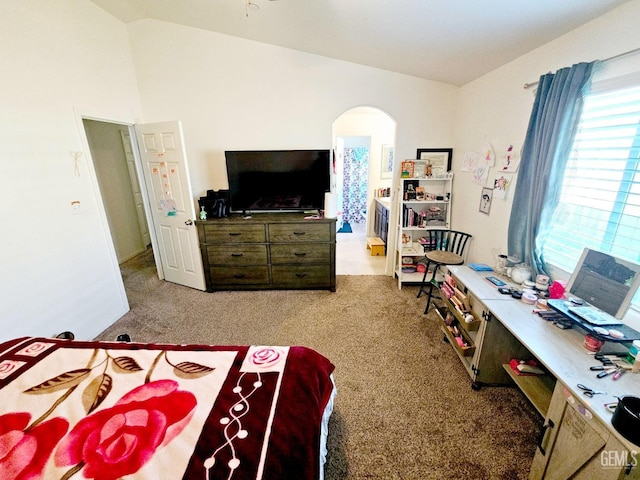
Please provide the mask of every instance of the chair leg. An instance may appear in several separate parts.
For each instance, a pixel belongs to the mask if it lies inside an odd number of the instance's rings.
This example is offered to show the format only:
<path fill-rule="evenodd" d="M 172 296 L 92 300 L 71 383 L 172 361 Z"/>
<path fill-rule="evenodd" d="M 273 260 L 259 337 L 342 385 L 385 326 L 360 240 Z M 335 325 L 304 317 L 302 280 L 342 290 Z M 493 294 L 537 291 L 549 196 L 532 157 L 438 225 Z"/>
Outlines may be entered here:
<path fill-rule="evenodd" d="M 437 274 L 441 264 L 436 264 L 433 270 L 433 274 L 429 283 L 429 289 L 426 293 L 428 294 L 426 306 L 424 314 L 428 313 L 432 300 L 434 300 L 434 306 L 435 304 L 435 298 L 441 298 L 434 290 L 435 287 L 439 292 L 439 285 L 436 279 Z"/>
<path fill-rule="evenodd" d="M 417 298 L 421 298 L 420 297 L 422 293 L 427 293 L 425 289 L 427 283 L 426 278 L 428 274 L 429 268 L 431 262 L 427 262 L 425 266 L 425 271 L 421 282 L 419 288 L 416 299 Z"/>
<path fill-rule="evenodd" d="M 427 314 L 428 313 L 432 298 L 434 285 L 431 281 L 429 284 L 428 298 L 427 296 L 427 298 L 426 307 L 424 313 L 425 314 Z"/>

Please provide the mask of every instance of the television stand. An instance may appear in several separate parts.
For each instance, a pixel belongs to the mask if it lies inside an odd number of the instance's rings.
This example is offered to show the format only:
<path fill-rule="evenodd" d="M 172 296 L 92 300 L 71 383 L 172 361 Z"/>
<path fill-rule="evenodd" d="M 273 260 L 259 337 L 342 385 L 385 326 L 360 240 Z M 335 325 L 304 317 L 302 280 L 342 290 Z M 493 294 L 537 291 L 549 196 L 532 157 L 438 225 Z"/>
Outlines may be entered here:
<path fill-rule="evenodd" d="M 336 290 L 335 260 L 336 232 L 336 218 L 305 219 L 305 212 L 291 213 L 267 213 L 248 218 L 244 215 L 196 221 L 207 288 L 208 292 L 227 290 L 311 289 Z"/>

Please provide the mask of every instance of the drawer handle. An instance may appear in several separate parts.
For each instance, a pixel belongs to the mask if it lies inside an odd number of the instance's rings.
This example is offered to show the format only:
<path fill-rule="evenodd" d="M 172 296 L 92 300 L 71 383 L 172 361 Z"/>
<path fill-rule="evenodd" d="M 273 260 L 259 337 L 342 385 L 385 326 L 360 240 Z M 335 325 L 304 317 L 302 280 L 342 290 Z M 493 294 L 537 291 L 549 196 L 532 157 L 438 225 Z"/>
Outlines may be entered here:
<path fill-rule="evenodd" d="M 231 256 L 234 257 L 241 257 L 244 255 L 241 253 L 232 253 Z"/>
<path fill-rule="evenodd" d="M 232 236 L 239 236 L 242 234 L 238 232 L 230 232 L 229 235 Z"/>
<path fill-rule="evenodd" d="M 295 256 L 306 256 L 306 252 L 301 252 L 303 253 L 294 253 Z"/>
<path fill-rule="evenodd" d="M 242 279 L 246 277 L 245 276 L 244 274 L 236 274 L 235 273 L 234 278 L 238 279 Z"/>
<path fill-rule="evenodd" d="M 305 273 L 298 273 L 294 274 L 299 278 L 303 278 L 307 276 L 307 274 Z"/>
<path fill-rule="evenodd" d="M 301 236 L 305 235 L 306 232 L 293 232 L 293 234 L 297 236 Z"/>

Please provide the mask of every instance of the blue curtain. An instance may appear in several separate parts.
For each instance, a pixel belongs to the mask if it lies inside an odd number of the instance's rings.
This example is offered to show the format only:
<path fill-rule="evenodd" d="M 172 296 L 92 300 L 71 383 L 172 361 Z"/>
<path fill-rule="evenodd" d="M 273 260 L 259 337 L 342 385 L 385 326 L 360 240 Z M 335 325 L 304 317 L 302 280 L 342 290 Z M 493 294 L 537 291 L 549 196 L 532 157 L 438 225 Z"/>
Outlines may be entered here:
<path fill-rule="evenodd" d="M 591 75 L 598 62 L 577 64 L 540 77 L 538 88 L 523 148 L 519 174 L 514 196 L 508 231 L 508 249 L 509 255 L 515 256 L 531 266 L 534 276 L 540 273 L 548 274 L 542 255 L 536 245 L 536 239 L 541 232 L 543 237 L 545 228 L 558 202 L 566 164 L 581 115 L 584 93 L 590 84 Z"/>

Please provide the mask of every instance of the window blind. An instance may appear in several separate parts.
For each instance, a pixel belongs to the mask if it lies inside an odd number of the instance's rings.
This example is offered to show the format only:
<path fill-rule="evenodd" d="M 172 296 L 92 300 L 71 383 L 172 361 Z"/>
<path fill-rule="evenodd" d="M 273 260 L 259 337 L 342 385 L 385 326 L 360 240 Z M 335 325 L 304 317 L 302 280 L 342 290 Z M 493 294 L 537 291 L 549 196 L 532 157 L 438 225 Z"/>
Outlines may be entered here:
<path fill-rule="evenodd" d="M 588 247 L 614 255 L 640 264 L 640 85 L 612 91 L 592 94 L 586 97 L 580 124 L 565 171 L 559 204 L 552 217 L 551 232 L 541 247 L 546 262 L 569 272 L 573 270 L 584 247 Z"/>

